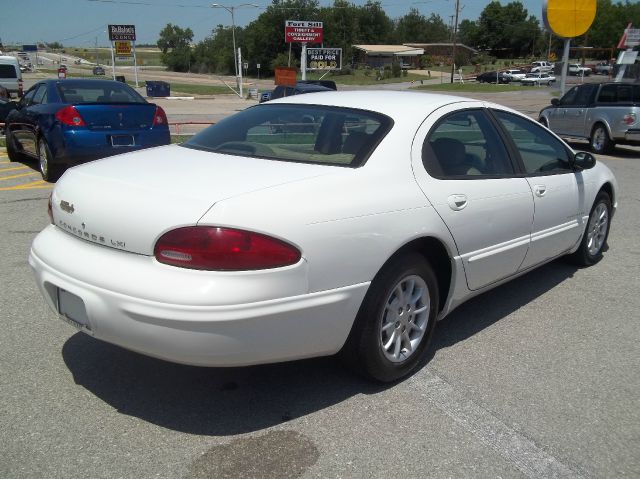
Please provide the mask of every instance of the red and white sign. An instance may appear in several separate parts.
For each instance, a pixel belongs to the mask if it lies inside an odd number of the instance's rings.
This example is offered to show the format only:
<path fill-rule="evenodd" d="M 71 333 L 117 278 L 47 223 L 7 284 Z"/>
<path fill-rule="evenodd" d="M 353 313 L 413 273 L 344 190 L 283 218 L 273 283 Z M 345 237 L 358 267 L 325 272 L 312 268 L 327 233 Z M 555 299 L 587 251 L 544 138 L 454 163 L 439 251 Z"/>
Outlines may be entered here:
<path fill-rule="evenodd" d="M 310 43 L 323 43 L 323 22 L 301 21 L 285 21 L 285 42 L 289 43 L 293 42 Z"/>

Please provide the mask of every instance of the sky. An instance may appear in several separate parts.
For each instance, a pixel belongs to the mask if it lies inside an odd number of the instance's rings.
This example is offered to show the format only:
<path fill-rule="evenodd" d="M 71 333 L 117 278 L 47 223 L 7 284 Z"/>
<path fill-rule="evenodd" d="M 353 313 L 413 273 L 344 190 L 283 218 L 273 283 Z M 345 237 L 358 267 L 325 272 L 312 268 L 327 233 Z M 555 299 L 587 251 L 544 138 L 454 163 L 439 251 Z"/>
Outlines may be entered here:
<path fill-rule="evenodd" d="M 132 24 L 136 26 L 137 43 L 155 43 L 162 28 L 168 23 L 193 30 L 195 43 L 202 40 L 218 25 L 231 25 L 231 14 L 222 8 L 210 8 L 213 1 L 199 0 L 0 0 L 0 38 L 4 44 L 32 44 L 38 42 L 59 42 L 66 46 L 88 47 L 93 45 L 108 46 L 106 24 Z M 415 8 L 423 15 L 438 14 L 447 25 L 455 9 L 455 0 L 381 0 L 382 7 L 391 19 L 399 18 Z M 244 7 L 235 9 L 235 24 L 241 27 L 256 19 L 272 1 L 268 0 L 219 0 L 220 4 L 230 7 L 244 3 L 252 3 L 260 7 Z M 476 20 L 489 1 L 485 0 L 460 0 L 460 19 Z M 523 0 L 522 2 L 531 15 L 541 18 L 543 0 Z M 319 0 L 320 6 L 331 6 L 334 0 Z M 367 0 L 350 0 L 357 5 L 363 5 Z M 500 0 L 504 6 L 509 0 Z M 332 26 L 324 24 L 325 31 Z"/>

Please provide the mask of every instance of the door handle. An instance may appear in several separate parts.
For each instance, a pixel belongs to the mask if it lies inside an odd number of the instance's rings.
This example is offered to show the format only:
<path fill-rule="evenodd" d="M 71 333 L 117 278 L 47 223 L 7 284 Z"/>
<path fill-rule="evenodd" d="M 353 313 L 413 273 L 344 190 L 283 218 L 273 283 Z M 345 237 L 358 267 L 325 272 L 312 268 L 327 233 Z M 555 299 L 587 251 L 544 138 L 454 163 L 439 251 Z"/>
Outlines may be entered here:
<path fill-rule="evenodd" d="M 534 188 L 534 192 L 536 196 L 540 197 L 544 197 L 546 193 L 546 186 L 544 185 L 535 185 Z"/>
<path fill-rule="evenodd" d="M 447 201 L 450 208 L 455 211 L 459 211 L 463 209 L 467 206 L 468 202 L 466 195 L 462 194 L 455 194 L 449 196 Z"/>

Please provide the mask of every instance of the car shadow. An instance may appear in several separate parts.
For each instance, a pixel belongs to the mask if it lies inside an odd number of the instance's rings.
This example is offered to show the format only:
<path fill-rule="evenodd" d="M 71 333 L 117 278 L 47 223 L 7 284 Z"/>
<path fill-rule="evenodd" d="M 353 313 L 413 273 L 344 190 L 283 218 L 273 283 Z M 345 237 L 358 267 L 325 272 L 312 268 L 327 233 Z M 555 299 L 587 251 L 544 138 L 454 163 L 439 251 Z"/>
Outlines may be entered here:
<path fill-rule="evenodd" d="M 144 356 L 92 338 L 82 333 L 76 333 L 63 346 L 62 357 L 77 383 L 120 412 L 169 429 L 193 434 L 223 436 L 258 431 L 330 407 L 358 394 L 374 394 L 394 386 L 370 382 L 350 372 L 334 357 L 311 359 L 278 364 L 236 368 L 208 368 L 179 365 Z M 438 324 L 431 351 L 431 358 L 438 350 L 465 340 L 500 320 L 572 276 L 577 268 L 556 261 L 469 301 Z"/>

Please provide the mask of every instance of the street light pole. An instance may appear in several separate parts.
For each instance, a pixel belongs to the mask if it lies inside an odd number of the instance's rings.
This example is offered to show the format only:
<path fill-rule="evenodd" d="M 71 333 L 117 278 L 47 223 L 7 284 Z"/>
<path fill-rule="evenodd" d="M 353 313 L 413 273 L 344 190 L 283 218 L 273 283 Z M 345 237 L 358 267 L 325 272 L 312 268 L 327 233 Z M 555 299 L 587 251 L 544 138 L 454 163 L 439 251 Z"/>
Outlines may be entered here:
<path fill-rule="evenodd" d="M 222 8 L 231 14 L 232 24 L 232 34 L 233 48 L 235 76 L 236 83 L 236 87 L 239 91 L 239 96 L 242 97 L 242 86 L 239 82 L 243 81 L 239 77 L 238 52 L 236 48 L 235 31 L 235 18 L 234 13 L 236 8 L 247 7 L 252 7 L 259 8 L 259 6 L 255 4 L 247 3 L 231 6 L 226 6 L 218 3 L 214 3 L 210 6 L 213 8 Z"/>

